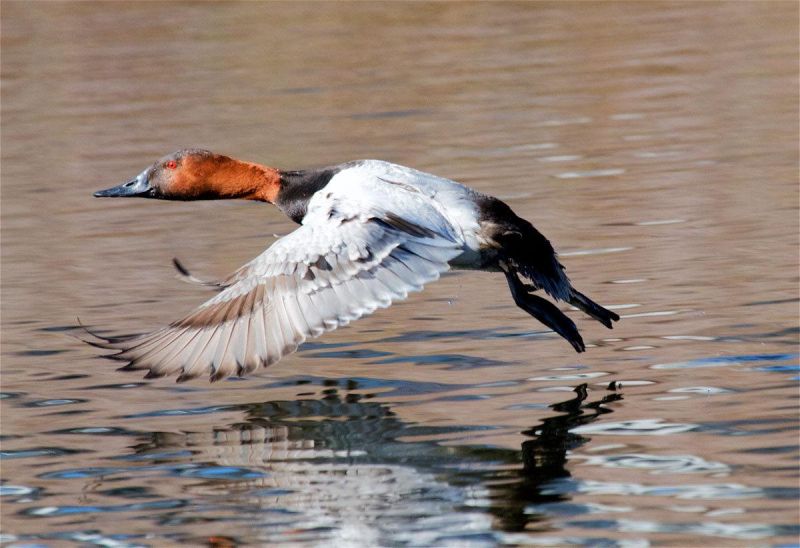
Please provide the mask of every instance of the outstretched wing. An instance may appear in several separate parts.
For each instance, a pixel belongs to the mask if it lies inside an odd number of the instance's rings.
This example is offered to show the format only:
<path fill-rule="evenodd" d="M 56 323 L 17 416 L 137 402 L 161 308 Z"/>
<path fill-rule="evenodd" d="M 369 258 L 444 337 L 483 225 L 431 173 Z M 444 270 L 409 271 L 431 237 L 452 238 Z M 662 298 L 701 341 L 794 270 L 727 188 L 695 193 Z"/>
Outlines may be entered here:
<path fill-rule="evenodd" d="M 186 317 L 152 333 L 128 339 L 109 339 L 105 346 L 121 351 L 109 357 L 130 362 L 123 369 L 148 369 L 148 378 L 177 374 L 179 382 L 207 373 L 213 381 L 232 375 L 240 376 L 276 362 L 284 355 L 292 352 L 305 340 L 346 324 L 421 289 L 425 283 L 435 280 L 448 268 L 448 261 L 461 252 L 461 239 L 451 225 L 435 208 L 415 198 L 396 212 L 388 212 L 372 203 L 368 211 L 363 211 L 363 200 L 337 200 L 335 195 L 329 194 L 312 204 L 302 226 L 276 242 L 265 252 L 237 271 L 226 288 Z"/>

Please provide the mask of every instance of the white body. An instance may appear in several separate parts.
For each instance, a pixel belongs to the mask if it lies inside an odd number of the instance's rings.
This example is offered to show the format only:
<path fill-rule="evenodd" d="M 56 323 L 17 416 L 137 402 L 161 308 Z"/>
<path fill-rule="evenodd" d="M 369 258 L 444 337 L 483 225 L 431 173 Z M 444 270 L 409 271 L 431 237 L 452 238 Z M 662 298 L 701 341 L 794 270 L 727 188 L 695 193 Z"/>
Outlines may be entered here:
<path fill-rule="evenodd" d="M 466 269 L 479 268 L 482 263 L 481 254 L 486 251 L 485 240 L 480 236 L 479 212 L 474 199 L 479 195 L 473 190 L 457 182 L 403 166 L 380 160 L 362 160 L 351 164 L 333 177 L 322 192 L 318 192 L 309 202 L 309 210 L 302 224 L 319 222 L 318 215 L 327 215 L 333 199 L 337 207 L 356 215 L 368 215 L 374 211 L 378 213 L 391 212 L 421 226 L 431 228 L 438 227 L 461 244 L 462 253 L 449 261 L 450 267 Z"/>

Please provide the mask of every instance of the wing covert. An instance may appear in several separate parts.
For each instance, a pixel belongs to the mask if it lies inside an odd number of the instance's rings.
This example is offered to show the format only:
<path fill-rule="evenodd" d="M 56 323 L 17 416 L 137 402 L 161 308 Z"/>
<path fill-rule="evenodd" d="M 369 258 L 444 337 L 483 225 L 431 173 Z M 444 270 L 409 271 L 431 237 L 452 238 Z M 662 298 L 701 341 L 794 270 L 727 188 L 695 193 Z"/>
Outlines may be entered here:
<path fill-rule="evenodd" d="M 243 375 L 276 362 L 284 355 L 292 352 L 305 340 L 346 324 L 421 289 L 425 283 L 435 280 L 448 268 L 448 261 L 460 253 L 462 243 L 447 220 L 439 217 L 433 228 L 419 223 L 415 216 L 373 210 L 369 213 L 349 214 L 333 196 L 324 203 L 317 203 L 302 225 L 229 277 L 225 288 L 186 317 L 154 332 L 130 339 L 111 339 L 103 346 L 121 351 L 109 357 L 130 362 L 123 369 L 148 369 L 148 378 L 177 374 L 179 382 L 207 373 L 213 381 L 232 375 Z"/>

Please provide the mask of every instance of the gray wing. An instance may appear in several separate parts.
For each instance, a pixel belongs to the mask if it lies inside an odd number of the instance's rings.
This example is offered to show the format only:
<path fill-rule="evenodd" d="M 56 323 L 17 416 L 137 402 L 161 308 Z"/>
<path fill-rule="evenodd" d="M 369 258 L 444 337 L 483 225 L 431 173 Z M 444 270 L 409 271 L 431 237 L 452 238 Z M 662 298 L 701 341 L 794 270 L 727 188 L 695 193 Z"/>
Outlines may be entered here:
<path fill-rule="evenodd" d="M 148 378 L 177 374 L 180 382 L 208 373 L 212 382 L 234 374 L 240 376 L 277 362 L 282 356 L 292 352 L 305 340 L 346 324 L 421 289 L 425 283 L 438 279 L 440 273 L 448 269 L 448 261 L 460 253 L 461 243 L 453 230 L 433 230 L 395 214 L 385 212 L 369 216 L 334 218 L 317 215 L 313 223 L 303 225 L 278 241 L 261 255 L 237 271 L 228 287 L 183 319 L 157 331 L 130 339 L 109 339 L 104 346 L 121 351 L 109 357 L 130 362 L 122 369 L 148 369 Z M 441 217 L 437 227 L 451 227 Z"/>

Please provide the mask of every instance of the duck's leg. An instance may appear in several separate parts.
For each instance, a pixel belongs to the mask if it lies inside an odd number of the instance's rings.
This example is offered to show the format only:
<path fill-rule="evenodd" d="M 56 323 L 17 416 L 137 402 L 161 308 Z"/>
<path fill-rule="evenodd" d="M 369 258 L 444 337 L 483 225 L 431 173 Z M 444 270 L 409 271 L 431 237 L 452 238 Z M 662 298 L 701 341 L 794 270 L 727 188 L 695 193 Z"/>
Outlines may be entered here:
<path fill-rule="evenodd" d="M 552 303 L 531 293 L 537 287 L 522 283 L 514 270 L 508 269 L 503 269 L 513 298 L 517 305 L 535 318 L 567 340 L 578 353 L 585 351 L 585 345 L 573 321 L 564 314 Z"/>

